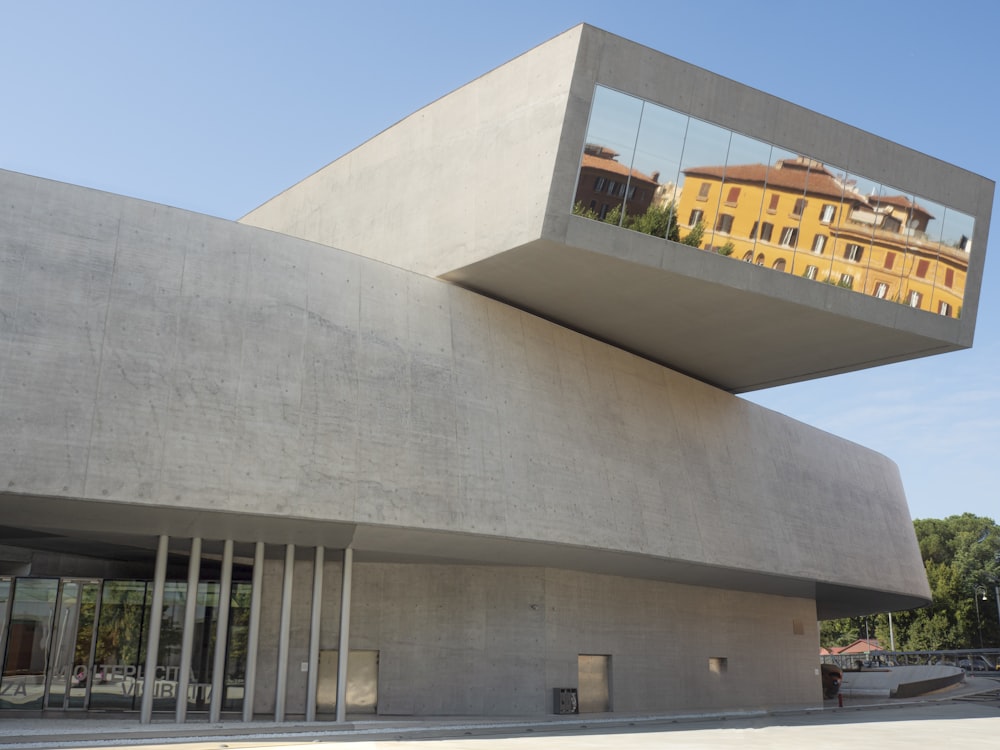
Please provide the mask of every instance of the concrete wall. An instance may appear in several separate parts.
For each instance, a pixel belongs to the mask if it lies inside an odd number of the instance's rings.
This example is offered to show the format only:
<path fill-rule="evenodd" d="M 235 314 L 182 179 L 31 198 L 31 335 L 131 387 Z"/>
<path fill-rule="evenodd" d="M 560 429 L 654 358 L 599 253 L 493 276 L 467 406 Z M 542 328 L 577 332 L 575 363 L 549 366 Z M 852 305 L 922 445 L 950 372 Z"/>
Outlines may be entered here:
<path fill-rule="evenodd" d="M 433 276 L 539 237 L 541 231 L 562 131 L 567 99 L 581 26 L 523 55 L 416 112 L 246 215 L 242 222 L 327 244 Z"/>
<path fill-rule="evenodd" d="M 419 533 L 440 533 L 426 554 L 440 554 L 452 540 L 475 559 L 485 540 L 526 540 L 574 556 L 571 566 L 609 571 L 599 554 L 623 553 L 636 573 L 661 577 L 664 569 L 643 569 L 646 561 L 696 563 L 726 582 L 747 571 L 794 583 L 805 592 L 817 581 L 871 590 L 871 570 L 881 571 L 877 589 L 918 599 L 929 594 L 898 473 L 892 461 L 872 452 L 515 309 L 438 281 L 328 248 L 230 222 L 9 173 L 0 173 L 0 269 L 0 487 L 9 499 L 35 495 L 106 501 L 104 523 L 116 525 L 115 505 L 222 511 L 261 519 L 258 538 L 267 539 L 267 518 L 355 524 L 381 533 L 397 529 L 400 546 Z M 70 502 L 54 518 L 31 518 L 32 523 L 74 525 Z M 144 526 L 144 533 L 194 534 L 186 522 L 179 528 Z M 224 539 L 226 518 L 214 517 L 212 534 Z"/>
<path fill-rule="evenodd" d="M 352 596 L 351 649 L 379 650 L 379 713 L 402 715 L 524 715 L 552 713 L 552 688 L 578 686 L 578 654 L 611 655 L 612 708 L 618 712 L 698 711 L 733 707 L 821 706 L 815 607 L 811 600 L 751 594 L 534 567 L 459 566 L 363 563 L 356 565 Z M 287 710 L 292 714 L 304 713 L 306 676 L 298 667 L 307 655 L 311 562 L 297 561 Z M 268 565 L 256 711 L 273 712 L 273 684 L 282 562 L 272 560 Z M 321 649 L 338 649 L 340 564 L 326 563 Z M 727 658 L 727 672 L 718 675 L 709 669 L 709 657 Z"/>

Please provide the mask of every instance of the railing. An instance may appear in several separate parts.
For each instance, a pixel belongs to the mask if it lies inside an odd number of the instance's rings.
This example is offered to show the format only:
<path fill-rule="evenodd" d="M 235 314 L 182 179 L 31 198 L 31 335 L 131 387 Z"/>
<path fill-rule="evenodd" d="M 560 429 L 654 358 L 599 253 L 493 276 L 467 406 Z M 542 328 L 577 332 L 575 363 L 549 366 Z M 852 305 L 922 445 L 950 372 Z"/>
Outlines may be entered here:
<path fill-rule="evenodd" d="M 821 662 L 835 664 L 843 669 L 872 668 L 915 665 L 940 665 L 955 666 L 970 672 L 1000 673 L 1000 647 L 990 649 L 967 649 L 899 652 L 875 650 L 869 652 L 829 655 L 821 656 Z"/>

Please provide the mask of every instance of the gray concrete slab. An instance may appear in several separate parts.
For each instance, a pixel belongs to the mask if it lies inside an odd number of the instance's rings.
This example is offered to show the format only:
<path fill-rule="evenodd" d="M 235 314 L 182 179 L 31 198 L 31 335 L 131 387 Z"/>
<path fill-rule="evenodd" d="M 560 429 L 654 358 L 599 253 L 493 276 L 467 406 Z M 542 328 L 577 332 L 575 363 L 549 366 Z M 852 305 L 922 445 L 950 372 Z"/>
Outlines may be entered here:
<path fill-rule="evenodd" d="M 399 717 L 357 718 L 344 724 L 251 722 L 210 724 L 161 722 L 141 726 L 135 719 L 0 719 L 0 750 L 30 750 L 106 747 L 168 747 L 189 750 L 298 747 L 305 745 L 316 748 L 350 741 L 353 747 L 373 748 L 404 747 L 490 750 L 584 748 L 715 748 L 719 747 L 764 748 L 855 748 L 933 747 L 996 748 L 1000 739 L 1000 678 L 973 677 L 965 685 L 911 700 L 851 699 L 842 707 L 833 699 L 821 710 L 807 711 L 730 713 L 723 715 L 676 714 L 659 716 L 604 714 L 548 717 L 544 719 L 455 717 L 443 717 L 414 720 Z"/>

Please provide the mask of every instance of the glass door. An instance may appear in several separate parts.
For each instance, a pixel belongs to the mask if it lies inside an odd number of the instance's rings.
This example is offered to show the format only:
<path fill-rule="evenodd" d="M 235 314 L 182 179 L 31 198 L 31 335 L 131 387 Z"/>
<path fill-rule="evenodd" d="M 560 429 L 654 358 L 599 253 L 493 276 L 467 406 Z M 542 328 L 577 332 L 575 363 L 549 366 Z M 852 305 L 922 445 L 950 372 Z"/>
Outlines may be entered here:
<path fill-rule="evenodd" d="M 5 632 L 3 669 L 0 678 L 0 708 L 21 709 L 41 709 L 43 705 L 46 672 L 55 607 L 59 586 L 59 579 L 37 578 L 18 578 L 13 581 Z"/>
<path fill-rule="evenodd" d="M 51 709 L 72 709 L 81 710 L 87 708 L 94 640 L 94 623 L 101 582 L 92 580 L 63 579 L 60 584 L 53 625 L 53 631 L 47 673 L 45 707 Z"/>

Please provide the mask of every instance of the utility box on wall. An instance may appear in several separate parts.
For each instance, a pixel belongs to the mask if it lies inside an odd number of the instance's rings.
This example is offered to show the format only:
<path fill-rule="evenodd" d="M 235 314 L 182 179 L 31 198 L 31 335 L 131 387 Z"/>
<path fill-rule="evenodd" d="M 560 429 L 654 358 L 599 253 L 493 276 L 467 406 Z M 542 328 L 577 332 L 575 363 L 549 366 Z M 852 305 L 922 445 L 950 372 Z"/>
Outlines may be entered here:
<path fill-rule="evenodd" d="M 554 688 L 554 712 L 557 714 L 575 714 L 579 713 L 578 697 L 576 688 Z"/>

